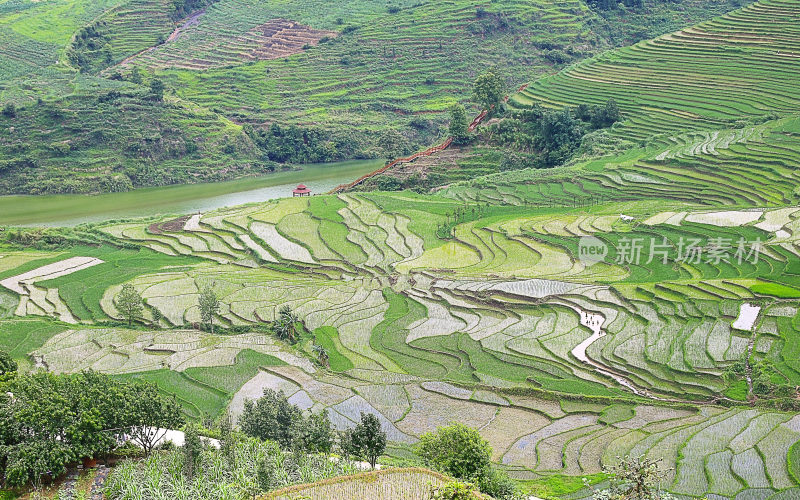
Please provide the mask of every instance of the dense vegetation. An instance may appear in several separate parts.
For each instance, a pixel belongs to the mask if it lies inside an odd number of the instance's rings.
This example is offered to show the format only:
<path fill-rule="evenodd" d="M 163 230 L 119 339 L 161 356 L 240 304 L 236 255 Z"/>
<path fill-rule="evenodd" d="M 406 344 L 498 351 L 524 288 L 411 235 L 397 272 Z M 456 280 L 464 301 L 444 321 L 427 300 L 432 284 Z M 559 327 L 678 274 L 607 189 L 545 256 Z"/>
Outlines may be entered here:
<path fill-rule="evenodd" d="M 5 484 L 11 486 L 38 485 L 48 476 L 51 481 L 65 472 L 67 464 L 85 457 L 93 457 L 110 453 L 130 436 L 136 436 L 152 427 L 174 428 L 183 422 L 177 403 L 160 395 L 154 385 L 140 384 L 125 385 L 115 381 L 108 376 L 91 372 L 84 372 L 76 375 L 54 375 L 46 373 L 16 376 L 2 383 L 0 395 L 0 476 Z"/>

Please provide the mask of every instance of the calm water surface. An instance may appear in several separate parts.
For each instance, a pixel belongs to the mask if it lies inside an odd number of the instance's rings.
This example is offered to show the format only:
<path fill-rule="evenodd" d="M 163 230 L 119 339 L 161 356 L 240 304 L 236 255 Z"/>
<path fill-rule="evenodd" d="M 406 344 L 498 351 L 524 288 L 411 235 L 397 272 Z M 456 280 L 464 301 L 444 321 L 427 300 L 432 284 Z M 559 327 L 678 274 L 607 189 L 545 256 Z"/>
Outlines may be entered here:
<path fill-rule="evenodd" d="M 184 185 L 139 189 L 131 192 L 96 195 L 0 196 L 0 225 L 69 226 L 87 222 L 98 222 L 103 220 L 163 214 L 182 214 L 207 211 L 218 208 L 291 196 L 291 192 L 298 183 L 306 184 L 314 194 L 324 193 L 341 184 L 349 182 L 382 166 L 384 160 L 366 160 L 302 166 L 302 170 L 280 172 L 266 176 L 216 183 Z"/>

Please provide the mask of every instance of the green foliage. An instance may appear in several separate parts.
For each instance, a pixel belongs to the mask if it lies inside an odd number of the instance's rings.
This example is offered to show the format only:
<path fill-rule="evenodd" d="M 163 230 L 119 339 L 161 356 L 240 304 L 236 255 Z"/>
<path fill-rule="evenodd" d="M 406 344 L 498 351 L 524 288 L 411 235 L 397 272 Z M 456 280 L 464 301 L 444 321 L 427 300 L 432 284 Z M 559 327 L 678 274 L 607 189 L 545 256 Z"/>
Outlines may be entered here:
<path fill-rule="evenodd" d="M 243 412 L 239 419 L 239 425 L 243 433 L 264 440 L 276 441 L 283 449 L 297 449 L 317 453 L 329 453 L 332 447 L 334 436 L 327 410 L 305 417 L 301 409 L 290 403 L 282 391 L 277 393 L 270 389 L 265 389 L 262 397 L 254 401 L 250 400 L 245 401 Z"/>
<path fill-rule="evenodd" d="M 198 299 L 201 317 L 203 322 L 210 325 L 212 335 L 214 331 L 214 317 L 218 314 L 220 307 L 220 302 L 215 292 L 211 286 L 207 286 L 202 289 Z"/>
<path fill-rule="evenodd" d="M 478 76 L 473 85 L 472 96 L 471 100 L 485 110 L 491 109 L 500 103 L 505 95 L 506 89 L 506 84 L 499 75 L 492 71 L 487 71 Z"/>
<path fill-rule="evenodd" d="M 619 108 L 614 100 L 610 99 L 604 105 L 590 106 L 582 105 L 572 109 L 564 108 L 559 111 L 546 110 L 537 104 L 530 108 L 512 112 L 511 116 L 490 127 L 481 134 L 482 139 L 493 145 L 508 147 L 533 155 L 523 159 L 521 164 L 517 165 L 506 159 L 501 164 L 500 170 L 513 170 L 526 167 L 545 168 L 562 164 L 574 156 L 587 132 L 609 127 L 621 119 Z"/>
<path fill-rule="evenodd" d="M 244 129 L 259 147 L 262 153 L 270 162 L 287 163 L 314 163 L 338 161 L 337 160 L 366 157 L 362 152 L 365 146 L 349 133 L 339 131 L 335 132 L 314 128 L 303 128 L 295 125 L 285 126 L 274 123 L 263 129 L 256 129 L 250 126 Z"/>
<path fill-rule="evenodd" d="M 434 432 L 425 433 L 421 435 L 416 450 L 425 463 L 435 469 L 459 479 L 474 480 L 479 478 L 487 473 L 491 466 L 491 448 L 487 441 L 483 439 L 477 431 L 459 423 L 454 423 L 448 426 L 439 428 Z"/>
<path fill-rule="evenodd" d="M 468 129 L 469 123 L 464 106 L 460 104 L 454 104 L 450 109 L 450 115 L 449 132 L 455 144 L 466 144 L 469 140 L 469 133 Z"/>
<path fill-rule="evenodd" d="M 150 99 L 159 102 L 163 101 L 165 86 L 163 80 L 157 78 L 153 78 L 150 83 L 150 93 L 149 95 Z"/>
<path fill-rule="evenodd" d="M 419 442 L 415 447 L 416 452 L 428 466 L 459 479 L 474 482 L 482 492 L 498 499 L 506 499 L 517 498 L 518 488 L 515 482 L 503 471 L 493 468 L 491 460 L 492 450 L 489 444 L 478 431 L 460 423 L 452 423 L 435 431 L 422 434 Z"/>
<path fill-rule="evenodd" d="M 291 448 L 296 441 L 296 432 L 303 418 L 301 410 L 296 406 L 289 403 L 287 398 L 283 392 L 276 392 L 270 389 L 265 389 L 262 397 L 254 401 L 250 400 L 245 401 L 243 412 L 239 420 L 239 425 L 245 434 L 265 440 L 271 440 L 276 442 L 283 448 Z"/>
<path fill-rule="evenodd" d="M 299 483 L 313 482 L 332 477 L 347 475 L 356 472 L 355 466 L 345 461 L 331 461 L 327 455 L 313 455 L 285 453 L 273 442 L 264 442 L 257 439 L 245 437 L 236 441 L 229 453 L 210 447 L 203 447 L 192 481 L 186 480 L 183 451 L 179 449 L 154 454 L 143 460 L 130 460 L 119 463 L 109 475 L 104 492 L 108 500 L 122 500 L 134 498 L 181 498 L 201 500 L 236 499 L 251 498 L 270 489 L 280 488 Z"/>
<path fill-rule="evenodd" d="M 2 112 L 2 115 L 8 118 L 15 118 L 17 114 L 17 111 L 16 106 L 13 102 L 9 102 L 4 105 Z"/>
<path fill-rule="evenodd" d="M 299 318 L 294 314 L 289 306 L 281 306 L 278 317 L 273 326 L 276 335 L 279 339 L 292 344 L 296 343 L 299 339 L 297 325 Z"/>
<path fill-rule="evenodd" d="M 128 322 L 130 327 L 134 321 L 140 319 L 143 309 L 143 300 L 141 296 L 131 284 L 124 284 L 121 290 L 115 299 L 115 304 L 118 310 Z"/>
<path fill-rule="evenodd" d="M 3 350 L 0 350 L 0 382 L 7 378 L 9 378 L 17 371 L 18 367 L 16 361 L 12 359 L 9 353 Z"/>
<path fill-rule="evenodd" d="M 185 476 L 188 481 L 192 481 L 195 475 L 197 469 L 200 464 L 200 459 L 203 447 L 198 431 L 197 425 L 190 423 L 185 427 L 185 440 L 181 450 L 183 457 L 183 471 Z"/>
<path fill-rule="evenodd" d="M 149 91 L 123 82 L 109 82 L 107 88 L 92 91 L 91 97 L 76 94 L 17 109 L 17 118 L 0 117 L 0 193 L 49 194 L 123 192 L 138 186 L 164 185 L 197 181 L 229 179 L 244 173 L 263 173 L 263 163 L 252 142 L 239 127 L 215 114 L 187 104 L 173 101 L 165 103 L 153 100 Z M 229 175 L 220 174 L 217 165 L 228 164 Z"/>
<path fill-rule="evenodd" d="M 0 462 L 6 462 L 6 480 L 9 485 L 20 486 L 30 483 L 39 484 L 44 474 L 51 471 L 56 475 L 64 473 L 66 463 L 108 452 L 116 447 L 124 435 L 138 436 L 145 429 L 156 427 L 172 427 L 181 423 L 176 403 L 160 397 L 155 386 L 140 384 L 127 385 L 100 374 L 88 372 L 72 375 L 55 375 L 42 372 L 17 376 L 8 382 L 0 396 L 0 455 Z"/>
<path fill-rule="evenodd" d="M 457 481 L 453 481 L 442 486 L 433 488 L 430 497 L 431 500 L 478 500 L 481 498 L 472 485 L 468 483 L 464 483 Z"/>
<path fill-rule="evenodd" d="M 354 427 L 346 430 L 341 436 L 340 441 L 340 445 L 346 456 L 350 456 L 365 460 L 369 462 L 370 465 L 374 470 L 378 457 L 384 453 L 387 441 L 386 434 L 381 428 L 380 420 L 374 414 L 361 412 L 360 422 Z"/>

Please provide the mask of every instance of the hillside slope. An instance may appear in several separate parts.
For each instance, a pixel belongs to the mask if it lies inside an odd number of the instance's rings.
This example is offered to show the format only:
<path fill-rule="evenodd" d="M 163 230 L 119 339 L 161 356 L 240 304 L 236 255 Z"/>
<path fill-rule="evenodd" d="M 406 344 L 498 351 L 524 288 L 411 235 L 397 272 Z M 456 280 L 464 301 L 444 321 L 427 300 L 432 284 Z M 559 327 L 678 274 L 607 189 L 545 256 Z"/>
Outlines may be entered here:
<path fill-rule="evenodd" d="M 569 67 L 553 76 L 537 80 L 509 101 L 520 110 L 536 105 L 552 108 L 603 103 L 611 97 L 620 104 L 624 119 L 610 129 L 587 137 L 585 150 L 594 150 L 592 143 L 611 145 L 615 153 L 599 157 L 588 155 L 568 168 L 548 170 L 524 170 L 500 174 L 452 185 L 447 194 L 460 199 L 506 200 L 511 203 L 554 204 L 564 206 L 587 206 L 609 199 L 622 200 L 660 198 L 712 205 L 726 204 L 739 206 L 792 203 L 798 201 L 798 150 L 800 138 L 800 92 L 795 82 L 800 78 L 799 35 L 800 3 L 794 0 L 766 0 L 685 30 L 604 54 Z"/>
<path fill-rule="evenodd" d="M 0 104 L 17 106 L 20 117 L 4 116 L 2 193 L 94 192 L 166 183 L 220 179 L 261 172 L 270 161 L 304 163 L 366 157 L 397 157 L 428 146 L 442 135 L 450 104 L 468 101 L 473 78 L 487 67 L 499 66 L 510 85 L 556 71 L 561 65 L 587 57 L 647 32 L 692 22 L 729 9 L 741 0 L 687 0 L 599 14 L 582 1 L 489 2 L 472 0 L 368 2 L 361 0 L 292 2 L 240 0 L 103 0 L 95 3 L 84 0 L 15 0 L 0 3 Z M 165 79 L 169 106 L 156 106 L 141 97 L 131 112 L 115 112 L 113 106 L 98 106 L 95 100 L 113 90 L 143 96 L 153 78 Z M 103 124 L 117 123 L 132 137 L 145 138 L 139 152 L 129 154 L 130 140 L 93 134 Z M 41 103 L 81 115 L 62 126 L 57 117 L 43 115 Z M 260 128 L 275 123 L 284 128 L 256 132 L 236 128 L 227 120 Z M 164 142 L 193 146 L 185 147 L 165 147 Z"/>

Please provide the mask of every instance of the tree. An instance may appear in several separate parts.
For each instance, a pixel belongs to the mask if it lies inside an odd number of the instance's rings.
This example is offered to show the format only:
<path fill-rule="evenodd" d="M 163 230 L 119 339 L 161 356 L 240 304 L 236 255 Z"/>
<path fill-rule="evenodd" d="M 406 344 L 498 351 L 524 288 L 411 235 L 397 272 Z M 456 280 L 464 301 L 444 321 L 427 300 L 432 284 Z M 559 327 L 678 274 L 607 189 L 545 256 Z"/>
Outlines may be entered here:
<path fill-rule="evenodd" d="M 214 332 L 214 326 L 213 321 L 214 317 L 218 312 L 220 307 L 220 303 L 212 287 L 211 286 L 207 286 L 202 289 L 199 299 L 200 314 L 203 322 L 210 325 L 212 335 Z"/>
<path fill-rule="evenodd" d="M 501 102 L 505 93 L 505 84 L 501 77 L 493 72 L 486 72 L 477 77 L 473 87 L 472 101 L 479 105 L 486 110 L 490 110 L 494 106 Z"/>
<path fill-rule="evenodd" d="M 274 325 L 275 332 L 279 339 L 292 343 L 297 342 L 297 334 L 296 325 L 299 319 L 291 310 L 289 306 L 283 305 L 279 311 L 278 317 Z"/>
<path fill-rule="evenodd" d="M 374 470 L 378 457 L 384 453 L 386 446 L 386 433 L 381 430 L 381 425 L 379 419 L 373 414 L 361 412 L 361 421 L 353 428 L 348 430 L 342 435 L 341 446 L 345 454 L 367 460 Z"/>
<path fill-rule="evenodd" d="M 662 469 L 659 465 L 661 459 L 654 460 L 641 457 L 632 458 L 627 456 L 617 464 L 610 467 L 603 466 L 603 472 L 609 476 L 609 487 L 601 490 L 594 490 L 593 496 L 594 500 L 673 500 L 672 495 L 663 491 L 660 487 L 660 482 L 668 476 L 669 470 Z"/>
<path fill-rule="evenodd" d="M 131 284 L 125 284 L 120 292 L 115 298 L 116 306 L 118 310 L 128 321 L 128 326 L 131 326 L 133 321 L 141 316 L 143 309 L 143 300 L 141 296 Z"/>
<path fill-rule="evenodd" d="M 316 413 L 313 413 L 306 418 L 304 422 L 301 440 L 301 447 L 308 452 L 317 453 L 330 453 L 334 442 L 334 433 L 327 410 Z"/>
<path fill-rule="evenodd" d="M 236 438 L 233 432 L 233 424 L 230 415 L 226 413 L 222 418 L 220 424 L 220 450 L 223 456 L 226 460 L 226 464 L 231 464 L 235 458 L 235 452 Z"/>
<path fill-rule="evenodd" d="M 139 85 L 143 83 L 143 78 L 141 74 L 141 70 L 137 67 L 134 67 L 134 68 L 131 73 L 130 77 L 130 81 L 135 84 Z"/>
<path fill-rule="evenodd" d="M 65 472 L 65 464 L 107 453 L 114 449 L 138 427 L 151 429 L 182 422 L 179 406 L 174 401 L 166 407 L 157 403 L 164 400 L 154 384 L 124 383 L 95 372 L 88 371 L 77 374 L 60 375 L 44 372 L 20 375 L 9 380 L 0 392 L 0 464 L 6 463 L 6 483 L 11 486 L 22 486 L 29 483 L 39 484 L 45 473 L 57 476 Z M 178 421 L 164 417 L 176 416 Z"/>
<path fill-rule="evenodd" d="M 150 454 L 155 447 L 161 440 L 169 429 L 179 428 L 185 420 L 180 406 L 175 398 L 164 396 L 158 389 L 156 385 L 149 383 L 137 383 L 130 386 L 127 391 L 126 408 L 129 418 L 124 427 L 127 432 L 127 437 L 142 447 L 146 455 Z"/>
<path fill-rule="evenodd" d="M 314 344 L 312 347 L 312 351 L 316 354 L 319 362 L 323 367 L 329 367 L 329 355 L 326 349 L 322 346 L 318 344 Z"/>
<path fill-rule="evenodd" d="M 621 120 L 621 114 L 618 105 L 612 97 L 602 106 L 596 106 L 591 109 L 591 116 L 590 121 L 592 128 L 597 129 L 609 127 L 615 123 Z"/>
<path fill-rule="evenodd" d="M 152 322 L 154 327 L 156 328 L 160 328 L 160 323 L 163 318 L 163 315 L 159 309 L 154 307 L 152 311 Z"/>
<path fill-rule="evenodd" d="M 10 354 L 4 351 L 0 350 L 0 382 L 14 375 L 18 368 L 17 362 L 11 358 Z"/>
<path fill-rule="evenodd" d="M 196 424 L 191 423 L 186 426 L 184 434 L 184 444 L 182 448 L 183 460 L 184 467 L 183 469 L 185 477 L 191 481 L 194 477 L 196 470 L 200 463 L 200 458 L 203 447 Z"/>
<path fill-rule="evenodd" d="M 277 392 L 270 389 L 264 389 L 263 396 L 256 401 L 250 400 L 245 400 L 243 412 L 239 419 L 239 426 L 244 434 L 264 440 L 271 440 L 276 442 L 283 448 L 291 448 L 296 438 L 301 437 L 299 432 L 304 423 L 302 412 L 297 406 L 290 404 L 283 391 Z"/>
<path fill-rule="evenodd" d="M 469 428 L 465 424 L 455 423 L 448 426 L 438 428 L 436 431 L 423 434 L 417 447 L 417 451 L 420 456 L 427 464 L 435 469 L 459 479 L 467 480 L 476 478 L 483 474 L 490 468 L 492 451 L 490 445 L 480 435 L 477 430 Z"/>
<path fill-rule="evenodd" d="M 153 78 L 150 83 L 150 98 L 158 102 L 163 101 L 165 87 L 164 83 L 161 79 L 157 78 Z"/>
<path fill-rule="evenodd" d="M 449 132 L 455 144 L 466 144 L 469 140 L 469 130 L 468 132 L 469 123 L 464 106 L 457 103 L 450 108 L 450 117 Z"/>
<path fill-rule="evenodd" d="M 422 434 L 416 450 L 428 466 L 461 480 L 467 480 L 477 485 L 483 493 L 499 499 L 516 498 L 518 494 L 517 487 L 504 471 L 493 468 L 491 464 L 492 449 L 476 430 L 459 423 L 454 423 L 448 426 L 438 428 L 435 432 Z"/>

